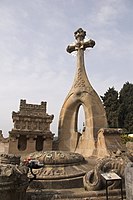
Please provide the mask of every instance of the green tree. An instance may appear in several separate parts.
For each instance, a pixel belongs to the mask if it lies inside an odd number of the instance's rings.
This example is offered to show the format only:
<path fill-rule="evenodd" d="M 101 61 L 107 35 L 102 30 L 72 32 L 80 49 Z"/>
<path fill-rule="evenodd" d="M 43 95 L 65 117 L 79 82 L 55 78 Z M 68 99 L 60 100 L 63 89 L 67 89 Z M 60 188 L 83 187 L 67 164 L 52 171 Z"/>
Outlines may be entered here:
<path fill-rule="evenodd" d="M 119 101 L 119 110 L 118 123 L 119 127 L 124 128 L 130 133 L 133 133 L 133 84 L 132 84 L 128 82 L 127 82 L 122 86 L 124 87 L 120 90 Z"/>
<path fill-rule="evenodd" d="M 107 121 L 108 121 L 108 125 L 111 129 L 111 127 L 117 128 L 118 126 L 118 116 L 119 106 L 118 93 L 115 89 L 114 87 L 110 88 L 109 88 L 105 94 L 103 95 L 105 96 L 101 96 L 101 97 L 103 101 L 104 106 L 106 111 Z"/>

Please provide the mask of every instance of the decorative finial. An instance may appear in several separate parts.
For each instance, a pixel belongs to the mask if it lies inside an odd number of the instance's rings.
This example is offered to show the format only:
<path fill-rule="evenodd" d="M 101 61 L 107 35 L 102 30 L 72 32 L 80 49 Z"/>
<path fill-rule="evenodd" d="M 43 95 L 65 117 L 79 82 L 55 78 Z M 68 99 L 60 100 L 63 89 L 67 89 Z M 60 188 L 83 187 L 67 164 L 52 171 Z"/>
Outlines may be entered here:
<path fill-rule="evenodd" d="M 79 38 L 80 41 L 84 40 L 84 39 L 86 35 L 86 31 L 85 31 L 81 28 L 78 29 L 78 30 L 74 32 L 75 39 L 78 40 Z"/>
<path fill-rule="evenodd" d="M 69 45 L 66 50 L 67 50 L 68 53 L 70 53 L 74 51 L 79 51 L 77 50 L 82 49 L 84 50 L 89 47 L 93 48 L 95 44 L 95 41 L 90 39 L 90 40 L 84 42 L 85 37 L 86 35 L 86 31 L 85 31 L 81 28 L 78 29 L 78 30 L 74 32 L 75 39 L 78 41 L 73 45 Z"/>

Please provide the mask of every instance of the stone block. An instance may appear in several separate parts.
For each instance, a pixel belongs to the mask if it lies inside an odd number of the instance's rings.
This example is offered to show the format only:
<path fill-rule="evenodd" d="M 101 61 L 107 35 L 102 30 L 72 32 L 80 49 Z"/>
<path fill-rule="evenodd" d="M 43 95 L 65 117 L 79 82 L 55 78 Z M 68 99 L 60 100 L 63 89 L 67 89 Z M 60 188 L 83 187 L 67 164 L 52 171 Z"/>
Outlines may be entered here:
<path fill-rule="evenodd" d="M 133 162 L 129 162 L 126 167 L 125 170 L 125 181 L 126 195 L 126 200 L 132 200 L 133 198 Z"/>

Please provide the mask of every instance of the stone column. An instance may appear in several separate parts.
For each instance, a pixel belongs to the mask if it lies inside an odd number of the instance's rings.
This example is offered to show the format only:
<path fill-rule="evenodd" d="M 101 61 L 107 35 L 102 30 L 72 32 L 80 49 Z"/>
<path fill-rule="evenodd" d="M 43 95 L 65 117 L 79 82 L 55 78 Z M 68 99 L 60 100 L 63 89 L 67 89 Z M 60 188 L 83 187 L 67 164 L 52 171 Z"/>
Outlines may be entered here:
<path fill-rule="evenodd" d="M 39 121 L 37 121 L 37 128 L 35 129 L 39 130 Z"/>
<path fill-rule="evenodd" d="M 33 137 L 29 137 L 27 141 L 27 147 L 26 152 L 29 153 L 36 151 L 35 146 L 36 141 Z"/>
<path fill-rule="evenodd" d="M 52 138 L 50 137 L 45 137 L 43 144 L 43 151 L 47 151 L 52 150 Z"/>
<path fill-rule="evenodd" d="M 28 130 L 28 121 L 26 121 L 26 125 L 25 129 Z"/>
<path fill-rule="evenodd" d="M 18 138 L 12 137 L 10 138 L 9 147 L 9 153 L 15 154 L 18 153 Z"/>

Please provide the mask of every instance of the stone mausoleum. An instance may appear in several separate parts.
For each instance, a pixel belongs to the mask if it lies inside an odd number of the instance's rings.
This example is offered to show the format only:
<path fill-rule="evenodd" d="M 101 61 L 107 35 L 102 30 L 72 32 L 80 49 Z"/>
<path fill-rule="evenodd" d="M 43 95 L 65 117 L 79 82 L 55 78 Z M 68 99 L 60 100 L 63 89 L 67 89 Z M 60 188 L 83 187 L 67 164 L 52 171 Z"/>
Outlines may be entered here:
<path fill-rule="evenodd" d="M 35 151 L 39 151 L 52 150 L 53 135 L 54 135 L 50 130 L 50 124 L 51 124 L 54 117 L 53 115 L 48 115 L 46 112 L 46 107 L 47 103 L 42 101 L 40 105 L 30 104 L 26 103 L 26 100 L 21 100 L 20 103 L 20 109 L 18 112 L 14 112 L 12 113 L 12 117 L 14 125 L 13 129 L 9 132 L 10 136 L 9 147 L 9 153 L 14 154 L 25 154 L 30 153 Z"/>

